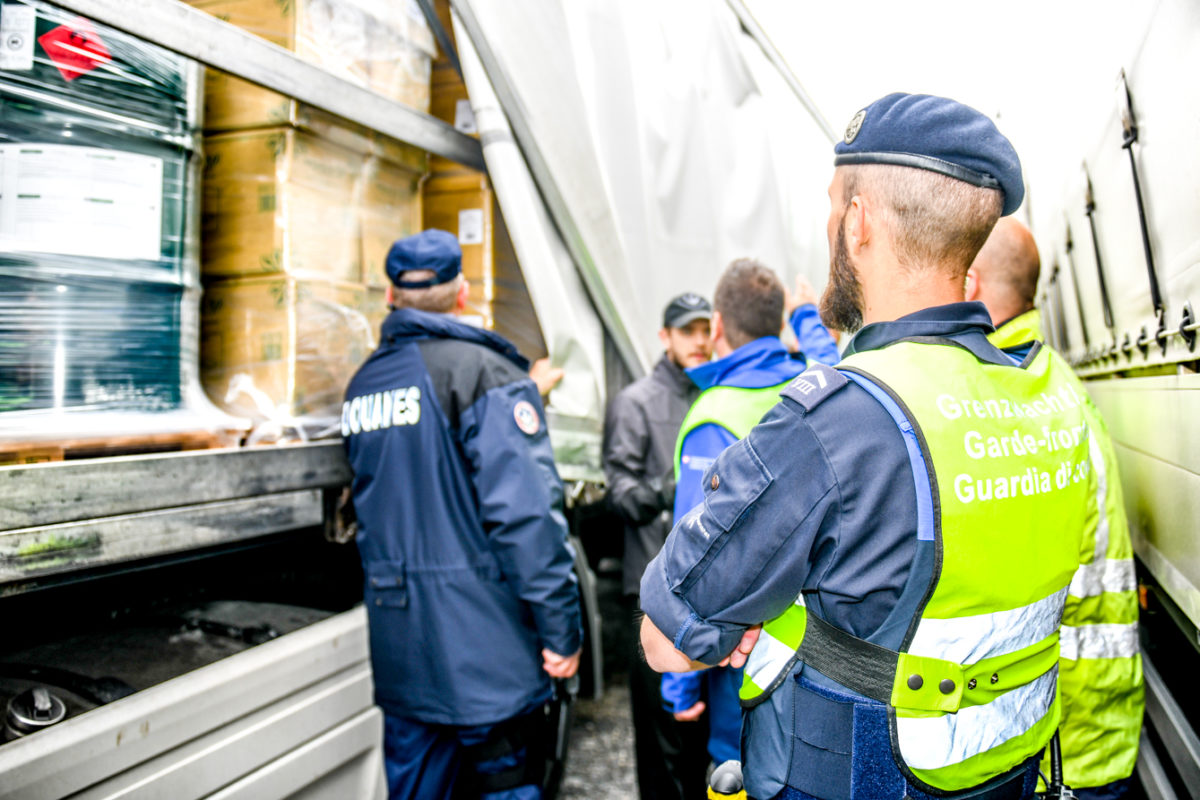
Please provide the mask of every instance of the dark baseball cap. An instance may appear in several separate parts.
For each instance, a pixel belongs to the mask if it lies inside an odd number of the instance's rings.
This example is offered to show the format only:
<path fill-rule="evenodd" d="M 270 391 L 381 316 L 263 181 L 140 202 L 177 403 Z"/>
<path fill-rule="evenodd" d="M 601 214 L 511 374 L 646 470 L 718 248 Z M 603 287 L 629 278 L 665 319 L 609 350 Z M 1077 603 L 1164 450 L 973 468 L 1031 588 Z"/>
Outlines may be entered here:
<path fill-rule="evenodd" d="M 390 249 L 385 262 L 386 271 L 394 286 L 407 289 L 420 289 L 442 284 L 454 279 L 461 271 L 462 252 L 456 237 L 448 232 L 436 229 L 428 229 L 418 234 L 396 241 Z M 406 281 L 402 279 L 403 273 L 416 270 L 428 270 L 434 273 L 433 277 L 419 281 Z"/>
<path fill-rule="evenodd" d="M 684 293 L 671 300 L 665 308 L 663 314 L 663 328 L 680 328 L 697 319 L 712 319 L 712 306 L 706 299 L 696 293 Z"/>
<path fill-rule="evenodd" d="M 878 100 L 855 114 L 847 128 L 843 140 L 835 145 L 835 166 L 859 164 L 888 164 L 934 171 L 976 186 L 1001 190 L 1004 196 L 1003 215 L 1011 214 L 1021 205 L 1024 194 L 1021 164 L 1014 148 L 987 116 L 968 106 L 943 97 L 894 93 Z"/>

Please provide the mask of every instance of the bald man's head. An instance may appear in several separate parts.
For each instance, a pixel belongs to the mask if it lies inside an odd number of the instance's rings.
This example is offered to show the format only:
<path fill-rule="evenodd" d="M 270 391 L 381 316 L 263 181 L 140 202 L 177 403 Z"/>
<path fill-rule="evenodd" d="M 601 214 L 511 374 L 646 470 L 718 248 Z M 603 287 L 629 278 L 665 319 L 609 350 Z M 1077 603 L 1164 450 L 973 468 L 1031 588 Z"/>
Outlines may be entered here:
<path fill-rule="evenodd" d="M 987 308 L 994 324 L 1003 323 L 1033 308 L 1040 269 L 1040 257 L 1031 232 L 1022 224 L 1011 217 L 1003 217 L 998 221 L 968 272 L 966 299 L 982 301 Z"/>

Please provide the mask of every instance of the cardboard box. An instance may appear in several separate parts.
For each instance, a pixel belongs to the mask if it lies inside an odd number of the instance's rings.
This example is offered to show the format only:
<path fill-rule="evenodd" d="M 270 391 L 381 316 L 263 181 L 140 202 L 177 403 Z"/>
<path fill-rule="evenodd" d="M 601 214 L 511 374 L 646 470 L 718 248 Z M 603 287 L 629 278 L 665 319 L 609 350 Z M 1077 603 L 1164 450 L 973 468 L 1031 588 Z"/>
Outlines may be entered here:
<path fill-rule="evenodd" d="M 418 8 L 399 8 L 405 4 L 376 0 L 188 0 L 193 5 L 284 48 L 338 76 L 427 113 L 430 100 L 431 61 L 436 52 L 432 36 Z M 294 100 L 209 69 L 206 90 L 207 130 L 229 130 L 287 122 Z"/>
<path fill-rule="evenodd" d="M 478 137 L 466 87 L 461 78 L 447 60 L 443 58 L 436 63 L 433 70 L 431 93 L 430 114 L 443 121 L 467 135 Z M 435 155 L 430 158 L 430 167 L 433 172 L 440 175 L 456 174 L 464 175 L 473 171 L 457 163 Z"/>
<path fill-rule="evenodd" d="M 365 162 L 360 211 L 361 248 L 363 269 L 362 282 L 370 287 L 386 287 L 389 283 L 385 268 L 385 260 L 390 247 L 396 240 L 420 232 L 422 221 L 421 173 L 377 157 L 371 157 Z"/>
<path fill-rule="evenodd" d="M 497 204 L 494 213 L 493 255 L 494 270 L 492 308 L 493 330 L 513 343 L 521 354 L 532 360 L 546 356 L 548 351 L 534 306 L 502 214 Z"/>
<path fill-rule="evenodd" d="M 208 284 L 202 302 L 201 341 L 201 378 L 211 399 L 232 414 L 259 419 L 283 419 L 300 416 L 337 417 L 345 387 L 352 375 L 373 348 L 376 335 L 362 310 L 366 307 L 366 289 L 354 284 L 280 276 L 236 279 Z"/>
<path fill-rule="evenodd" d="M 471 171 L 461 174 L 435 174 L 428 179 L 423 188 L 423 229 L 437 228 L 457 235 L 462 252 L 462 264 L 463 274 L 471 284 L 472 309 L 482 316 L 486 327 L 491 328 L 494 272 L 493 227 L 495 200 L 489 181 L 482 173 Z"/>
<path fill-rule="evenodd" d="M 296 127 L 361 155 L 378 157 L 420 173 L 425 172 L 428 166 L 428 155 L 419 148 L 278 94 L 261 89 L 239 78 L 210 69 L 206 86 L 205 132 L 223 133 L 260 128 L 288 126 Z"/>
<path fill-rule="evenodd" d="M 386 287 L 367 287 L 365 291 L 364 304 L 362 311 L 372 333 L 375 346 L 379 344 L 381 327 L 384 320 L 390 312 L 386 299 Z"/>
<path fill-rule="evenodd" d="M 354 282 L 361 281 L 358 202 L 365 157 L 312 134 L 290 127 L 281 127 L 207 137 L 203 193 L 202 267 L 205 277 L 235 277 L 282 272 Z"/>
<path fill-rule="evenodd" d="M 519 263 L 494 193 L 486 176 L 472 171 L 457 171 L 453 173 L 433 174 L 423 188 L 424 228 L 439 228 L 457 235 L 463 252 L 463 274 L 471 283 L 467 314 L 478 317 L 483 326 L 496 331 L 514 343 L 522 354 L 534 359 L 546 355 L 546 346 Z"/>
<path fill-rule="evenodd" d="M 363 10 L 353 3 L 338 0 L 188 0 L 189 4 L 294 53 L 336 75 L 366 86 L 369 78 L 358 62 L 366 48 L 368 22 Z"/>

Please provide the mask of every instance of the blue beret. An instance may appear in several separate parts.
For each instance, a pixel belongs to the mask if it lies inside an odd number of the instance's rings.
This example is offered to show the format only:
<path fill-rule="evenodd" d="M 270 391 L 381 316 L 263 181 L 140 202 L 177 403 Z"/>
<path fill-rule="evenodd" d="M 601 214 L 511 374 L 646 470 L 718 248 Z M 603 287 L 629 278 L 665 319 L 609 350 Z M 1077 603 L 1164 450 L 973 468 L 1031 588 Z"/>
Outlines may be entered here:
<path fill-rule="evenodd" d="M 835 166 L 859 164 L 888 164 L 931 170 L 981 187 L 1000 189 L 1004 195 L 1003 216 L 1013 213 L 1023 201 L 1024 189 L 1020 163 L 1016 151 L 988 117 L 972 108 L 952 100 L 933 96 L 894 93 L 880 99 L 858 112 L 849 123 L 843 140 L 835 145 Z"/>
<path fill-rule="evenodd" d="M 457 239 L 453 234 L 437 229 L 430 229 L 418 234 L 396 241 L 390 249 L 385 262 L 386 271 L 393 284 L 399 288 L 414 289 L 426 288 L 448 282 L 460 274 L 462 253 Z M 422 281 L 401 281 L 402 273 L 413 270 L 430 270 L 435 273 L 433 277 Z"/>

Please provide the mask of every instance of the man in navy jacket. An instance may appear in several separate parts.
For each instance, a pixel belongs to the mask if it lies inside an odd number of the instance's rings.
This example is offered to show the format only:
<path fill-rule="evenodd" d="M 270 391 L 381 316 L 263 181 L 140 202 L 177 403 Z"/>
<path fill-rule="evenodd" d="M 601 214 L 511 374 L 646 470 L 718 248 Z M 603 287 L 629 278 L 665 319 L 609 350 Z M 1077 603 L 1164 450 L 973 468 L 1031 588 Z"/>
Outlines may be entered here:
<path fill-rule="evenodd" d="M 541 400 L 525 361 L 505 339 L 453 318 L 466 304 L 467 285 L 461 274 L 461 250 L 453 234 L 432 230 L 395 242 L 386 262 L 393 310 L 382 325 L 380 346 L 350 381 L 343 409 L 342 432 L 354 477 L 351 487 L 359 525 L 357 541 L 363 563 L 376 701 L 385 712 L 385 756 L 390 798 L 482 797 L 491 800 L 537 800 L 543 767 L 540 710 L 551 694 L 550 677 L 569 678 L 579 667 L 582 616 L 562 509 L 562 486 L 554 465 Z"/>

